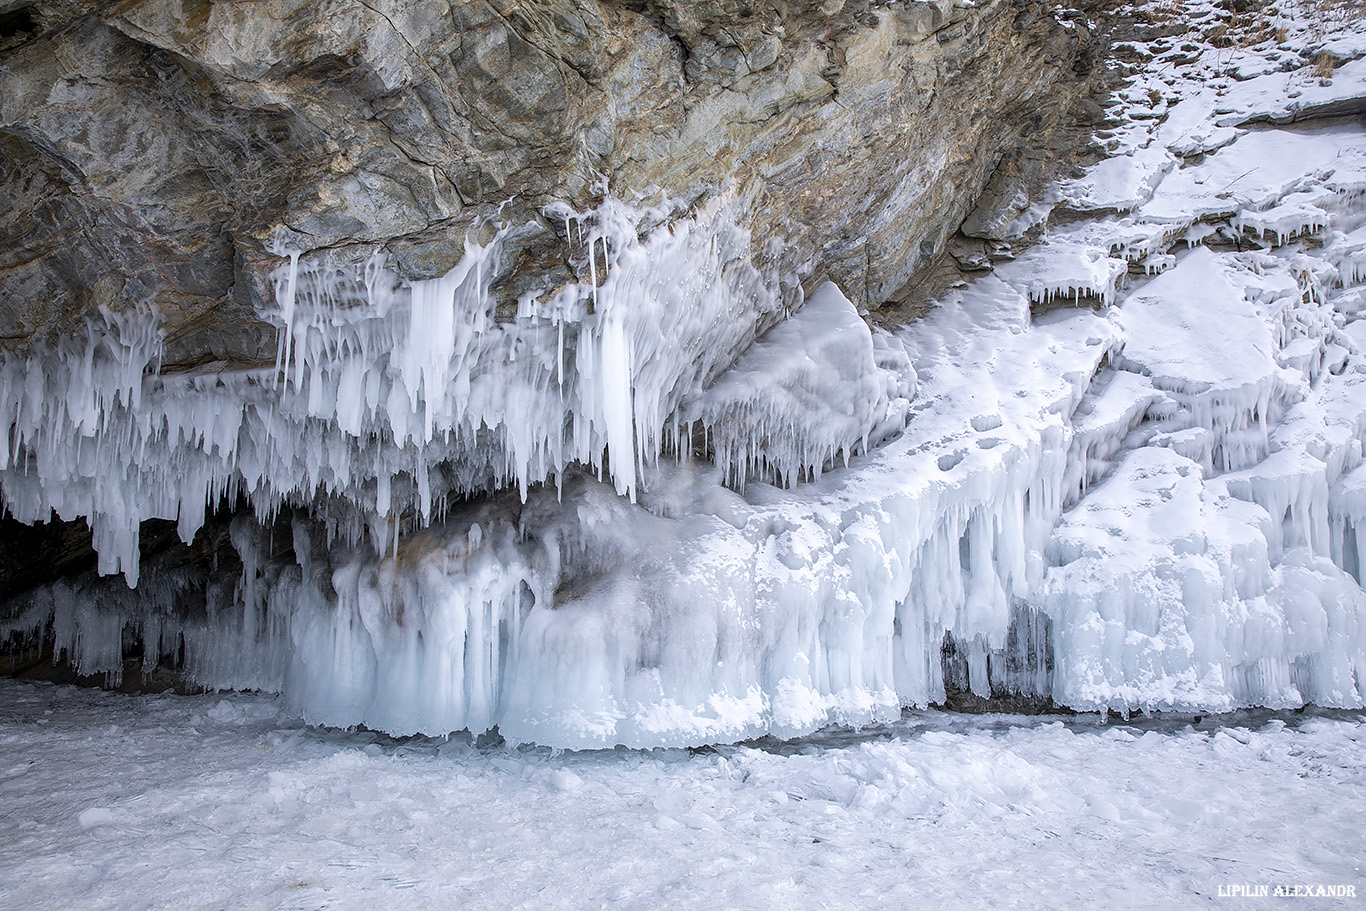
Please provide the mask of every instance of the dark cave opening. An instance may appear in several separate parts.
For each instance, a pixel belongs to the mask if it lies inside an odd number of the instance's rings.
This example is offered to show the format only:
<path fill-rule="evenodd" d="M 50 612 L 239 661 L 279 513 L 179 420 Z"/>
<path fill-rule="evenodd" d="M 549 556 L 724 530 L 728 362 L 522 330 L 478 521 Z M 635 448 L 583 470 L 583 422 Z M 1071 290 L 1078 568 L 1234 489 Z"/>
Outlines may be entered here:
<path fill-rule="evenodd" d="M 189 545 L 181 541 L 175 520 L 146 520 L 139 531 L 139 548 L 144 574 L 138 590 L 129 590 L 123 575 L 99 576 L 91 531 L 83 519 L 67 522 L 55 517 L 48 522 L 26 525 L 7 516 L 0 519 L 0 675 L 103 687 L 128 692 L 176 690 L 193 691 L 181 675 L 185 657 L 183 641 L 143 642 L 142 628 L 134 621 L 145 598 L 155 603 L 156 609 L 182 617 L 200 617 L 229 603 L 243 571 L 242 561 L 230 539 L 232 519 L 249 509 L 244 503 L 224 504 L 212 512 Z M 79 673 L 78 658 L 58 646 L 55 633 L 57 603 L 64 598 L 77 604 L 93 603 L 126 614 L 117 646 L 121 663 L 117 672 Z M 287 516 L 276 519 L 286 527 L 273 530 L 272 538 L 287 549 L 292 545 Z"/>
<path fill-rule="evenodd" d="M 37 24 L 33 14 L 32 7 L 22 7 L 5 13 L 0 13 L 0 40 L 23 36 L 28 36 L 37 33 Z"/>

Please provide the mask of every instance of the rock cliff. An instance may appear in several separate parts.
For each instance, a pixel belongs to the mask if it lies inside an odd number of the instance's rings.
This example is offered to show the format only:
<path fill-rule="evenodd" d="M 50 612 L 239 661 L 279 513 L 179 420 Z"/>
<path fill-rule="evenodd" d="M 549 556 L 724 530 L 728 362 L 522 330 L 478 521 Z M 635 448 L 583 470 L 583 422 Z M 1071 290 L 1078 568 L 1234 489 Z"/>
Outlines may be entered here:
<path fill-rule="evenodd" d="M 7 348 L 80 328 L 101 308 L 155 307 L 168 334 L 163 368 L 269 363 L 275 353 L 275 328 L 260 320 L 279 243 L 352 264 L 380 251 L 404 279 L 437 277 L 459 260 L 466 236 L 479 238 L 501 224 L 530 222 L 538 228 L 506 247 L 495 291 L 501 302 L 575 278 L 564 226 L 544 212 L 554 202 L 582 211 L 609 194 L 667 204 L 657 210 L 681 215 L 725 193 L 750 214 L 755 261 L 807 286 L 832 278 L 861 306 L 903 300 L 977 202 L 994 173 L 1033 174 L 1068 114 L 1093 86 L 1094 39 L 1079 15 L 1067 22 L 1040 0 L 685 2 L 678 0 L 365 0 L 214 2 L 210 0 L 0 0 L 0 334 Z M 996 210 L 1009 210 L 1012 195 L 997 193 Z"/>

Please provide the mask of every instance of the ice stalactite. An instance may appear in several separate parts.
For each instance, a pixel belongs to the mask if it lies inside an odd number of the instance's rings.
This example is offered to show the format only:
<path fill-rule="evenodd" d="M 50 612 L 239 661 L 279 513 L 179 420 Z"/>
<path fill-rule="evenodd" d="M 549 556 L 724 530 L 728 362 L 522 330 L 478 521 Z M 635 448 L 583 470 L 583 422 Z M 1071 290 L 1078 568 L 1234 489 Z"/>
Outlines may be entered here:
<path fill-rule="evenodd" d="M 95 535 L 101 573 L 125 573 L 132 585 L 138 578 L 137 529 L 143 514 L 203 514 L 202 501 L 209 492 L 197 489 L 184 504 L 174 487 L 139 484 L 146 440 L 180 428 L 168 428 L 145 395 L 146 374 L 156 367 L 163 342 L 151 312 L 116 314 L 105 310 L 99 320 L 92 320 L 83 338 L 65 338 L 22 357 L 7 354 L 0 362 L 0 401 L 5 432 L 0 435 L 0 478 L 7 510 L 22 522 L 46 521 L 54 512 L 65 520 L 86 516 Z M 193 448 L 202 442 L 193 434 L 177 442 Z M 170 465 L 161 465 L 159 473 L 164 476 Z"/>
<path fill-rule="evenodd" d="M 263 519 L 288 506 L 310 507 L 328 522 L 329 535 L 352 545 L 368 538 L 380 549 L 391 542 L 399 521 L 419 527 L 431 521 L 439 499 L 516 485 L 522 492 L 579 462 L 605 471 L 621 493 L 634 493 L 638 472 L 659 457 L 665 428 L 679 404 L 731 363 L 760 327 L 778 317 L 777 279 L 761 276 L 748 260 L 749 236 L 722 204 L 639 239 L 632 210 L 611 200 L 587 216 L 586 247 L 606 251 L 604 277 L 522 302 L 517 319 L 497 321 L 489 291 L 501 242 L 526 227 L 505 228 L 487 247 L 467 243 L 459 266 L 438 279 L 402 283 L 376 259 L 355 270 L 289 254 L 276 276 L 277 310 L 267 314 L 281 329 L 279 370 L 159 375 L 160 338 L 153 313 L 107 314 L 80 339 L 37 345 L 0 362 L 0 404 L 8 418 L 0 469 L 6 507 L 20 521 L 88 518 L 103 573 L 123 572 L 131 586 L 138 583 L 137 530 L 146 518 L 175 519 L 188 544 L 211 508 L 244 495 Z"/>

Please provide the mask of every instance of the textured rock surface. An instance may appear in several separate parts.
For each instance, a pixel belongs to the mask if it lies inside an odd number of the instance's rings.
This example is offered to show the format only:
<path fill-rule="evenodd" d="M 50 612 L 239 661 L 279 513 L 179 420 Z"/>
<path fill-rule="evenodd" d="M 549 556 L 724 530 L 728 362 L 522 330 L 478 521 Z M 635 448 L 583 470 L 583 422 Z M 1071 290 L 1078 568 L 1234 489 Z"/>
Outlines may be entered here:
<path fill-rule="evenodd" d="M 438 276 L 458 259 L 465 236 L 499 222 L 540 221 L 545 226 L 510 251 L 501 288 L 503 298 L 572 277 L 563 229 L 542 217 L 541 207 L 560 200 L 583 209 L 608 191 L 624 198 L 665 193 L 678 213 L 721 193 L 734 193 L 753 213 L 755 252 L 812 284 L 830 277 L 864 306 L 901 300 L 946 244 L 997 169 L 1029 174 L 1050 133 L 1089 88 L 1093 42 L 1084 24 L 1061 22 L 1038 0 L 870 4 L 865 0 L 750 4 L 572 0 L 360 0 L 225 2 L 202 0 L 42 0 L 29 4 L 0 0 L 0 335 L 13 347 L 39 334 L 76 329 L 98 308 L 153 304 L 166 319 L 168 367 L 217 360 L 260 362 L 274 356 L 274 331 L 255 317 L 277 259 L 270 251 L 275 230 L 287 225 L 292 245 L 355 261 L 381 248 L 406 278 Z"/>

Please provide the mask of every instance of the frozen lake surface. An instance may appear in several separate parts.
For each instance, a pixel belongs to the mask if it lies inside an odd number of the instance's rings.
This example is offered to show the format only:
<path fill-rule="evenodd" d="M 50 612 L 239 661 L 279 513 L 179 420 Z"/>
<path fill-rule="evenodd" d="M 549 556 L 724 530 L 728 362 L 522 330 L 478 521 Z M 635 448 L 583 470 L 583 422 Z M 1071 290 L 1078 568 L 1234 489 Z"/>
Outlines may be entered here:
<path fill-rule="evenodd" d="M 615 908 L 1179 908 L 1229 904 L 1218 891 L 1242 884 L 1351 886 L 1366 895 L 1361 826 L 1366 807 L 1366 716 L 1359 712 L 1241 713 L 1193 722 L 1192 715 L 1106 725 L 1095 715 L 1031 718 L 911 712 L 895 723 L 858 732 L 824 732 L 796 741 L 690 750 L 562 752 L 307 727 L 280 712 L 275 696 L 135 696 L 8 680 L 0 682 L 0 794 L 6 813 L 0 848 L 0 905 L 32 909 L 132 909 Z M 1360 907 L 1361 897 L 1297 900 L 1295 907 Z"/>

